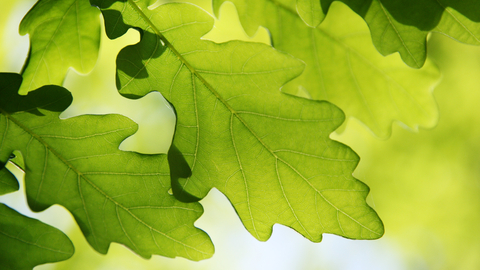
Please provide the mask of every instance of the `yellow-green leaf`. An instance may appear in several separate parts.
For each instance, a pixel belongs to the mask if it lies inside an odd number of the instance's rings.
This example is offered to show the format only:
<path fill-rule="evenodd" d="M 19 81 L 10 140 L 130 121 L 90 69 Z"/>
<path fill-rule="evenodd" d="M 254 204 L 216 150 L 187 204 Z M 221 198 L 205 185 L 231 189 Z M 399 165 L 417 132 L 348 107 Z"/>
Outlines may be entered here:
<path fill-rule="evenodd" d="M 74 246 L 68 237 L 59 230 L 37 220 L 25 216 L 19 213 L 0 202 L 0 263 L 1 269 L 8 270 L 31 270 L 38 265 L 66 260 L 72 256 L 74 252 Z"/>
<path fill-rule="evenodd" d="M 303 99 L 280 92 L 279 88 L 302 72 L 303 63 L 264 44 L 235 41 L 221 44 L 199 39 L 213 27 L 213 18 L 191 4 L 167 4 L 151 10 L 144 1 L 111 2 L 107 6 L 105 2 L 99 3 L 104 13 L 115 14 L 118 23 L 143 29 L 141 41 L 122 50 L 117 59 L 119 91 L 125 95 L 138 97 L 154 90 L 160 91 L 175 106 L 178 124 L 170 156 L 174 194 L 185 192 L 200 199 L 215 187 L 227 196 L 247 229 L 258 239 L 267 240 L 272 232 L 272 227 L 276 222 L 291 227 L 312 241 L 320 241 L 322 233 L 332 233 L 354 239 L 375 239 L 383 235 L 383 226 L 377 215 L 364 201 L 369 191 L 367 186 L 353 177 L 352 173 L 358 162 L 358 156 L 348 147 L 329 139 L 329 134 L 344 121 L 343 112 L 328 102 Z M 110 36 L 119 36 L 126 27 L 110 28 Z"/>
<path fill-rule="evenodd" d="M 366 21 L 370 28 L 373 41 L 377 49 L 385 56 L 398 51 L 403 59 L 410 67 L 419 68 L 424 65 L 426 58 L 426 44 L 428 32 L 438 32 L 464 43 L 480 45 L 480 6 L 477 0 L 425 0 L 421 1 L 415 0 L 405 0 L 401 1 L 389 0 L 341 0 Z M 316 23 L 323 20 L 333 0 L 299 0 L 299 14 L 309 26 L 314 19 Z"/>
<path fill-rule="evenodd" d="M 306 66 L 303 74 L 282 88 L 284 92 L 307 97 L 318 100 L 328 100 L 341 108 L 348 117 L 355 117 L 368 126 L 379 137 L 386 138 L 390 135 L 392 122 L 399 121 L 413 129 L 420 127 L 431 127 L 436 124 L 438 116 L 437 107 L 432 95 L 433 87 L 438 83 L 440 76 L 438 69 L 429 61 L 422 70 L 414 70 L 406 66 L 397 55 L 384 57 L 378 53 L 371 41 L 368 28 L 364 21 L 341 3 L 333 3 L 327 17 L 318 28 L 307 27 L 297 14 L 294 1 L 283 1 L 279 3 L 269 0 L 233 0 L 238 10 L 241 21 L 247 32 L 251 34 L 255 32 L 259 25 L 265 26 L 272 34 L 273 47 L 289 53 L 305 62 Z M 224 0 L 214 0 L 214 7 L 217 12 Z"/>
<path fill-rule="evenodd" d="M 194 260 L 209 258 L 213 253 L 213 246 L 206 234 L 192 225 L 204 211 L 199 203 L 182 203 L 169 194 L 170 184 L 169 170 L 166 155 L 146 155 L 118 150 L 119 143 L 137 130 L 137 125 L 127 118 L 119 115 L 94 116 L 90 115 L 80 116 L 64 120 L 59 119 L 59 114 L 71 104 L 72 96 L 67 90 L 58 86 L 46 86 L 31 92 L 26 96 L 20 96 L 17 92 L 21 82 L 20 74 L 0 74 L 0 141 L 4 142 L 0 149 L 0 162 L 5 162 L 14 150 L 21 150 L 25 159 L 25 177 L 26 193 L 29 205 L 35 211 L 41 211 L 54 204 L 60 204 L 71 212 L 91 246 L 101 253 L 106 253 L 111 242 L 115 242 L 123 244 L 143 257 L 149 258 L 153 253 L 169 257 L 180 256 Z"/>
<path fill-rule="evenodd" d="M 20 34 L 24 35 L 28 33 L 30 38 L 30 48 L 29 55 L 22 72 L 24 80 L 20 89 L 21 95 L 44 85 L 52 84 L 61 85 L 69 68 L 72 67 L 79 72 L 88 73 L 95 65 L 97 59 L 100 39 L 100 14 L 97 8 L 91 6 L 88 0 L 40 0 L 25 16 L 20 25 Z"/>

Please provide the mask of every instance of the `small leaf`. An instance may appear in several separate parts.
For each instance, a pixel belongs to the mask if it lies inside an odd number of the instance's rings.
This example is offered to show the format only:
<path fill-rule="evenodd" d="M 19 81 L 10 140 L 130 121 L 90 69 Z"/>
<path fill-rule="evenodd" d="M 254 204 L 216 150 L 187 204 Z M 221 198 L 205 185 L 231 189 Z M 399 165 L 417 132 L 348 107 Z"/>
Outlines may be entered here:
<path fill-rule="evenodd" d="M 19 96 L 17 92 L 21 79 L 17 74 L 0 74 L 0 140 L 5 142 L 0 149 L 0 162 L 4 162 L 14 150 L 21 150 L 25 159 L 27 200 L 34 211 L 41 211 L 54 204 L 63 205 L 72 213 L 89 243 L 100 253 L 106 253 L 111 242 L 117 242 L 125 245 L 143 257 L 148 258 L 154 253 L 169 257 L 182 256 L 196 261 L 213 255 L 213 246 L 205 233 L 193 226 L 194 222 L 204 211 L 199 203 L 183 204 L 167 193 L 170 188 L 169 169 L 165 155 L 143 155 L 131 152 L 125 152 L 118 149 L 119 143 L 137 130 L 137 125 L 127 118 L 119 115 L 91 116 L 81 116 L 63 120 L 59 120 L 59 114 L 71 104 L 72 97 L 66 89 L 56 86 L 45 86 L 24 96 Z"/>
<path fill-rule="evenodd" d="M 141 42 L 121 51 L 117 59 L 118 75 L 117 82 L 121 93 L 128 96 L 141 96 L 157 88 L 176 108 L 178 122 L 172 150 L 173 191 L 177 193 L 182 191 L 201 199 L 214 187 L 224 193 L 232 203 L 246 228 L 258 239 L 266 240 L 271 236 L 273 224 L 278 223 L 291 227 L 312 241 L 320 241 L 323 233 L 334 233 L 348 238 L 367 239 L 379 238 L 383 233 L 383 226 L 377 215 L 364 201 L 369 191 L 367 186 L 353 177 L 352 172 L 358 162 L 358 157 L 351 149 L 344 145 L 329 139 L 329 134 L 344 121 L 343 112 L 330 103 L 304 99 L 281 93 L 278 88 L 302 72 L 303 63 L 264 44 L 235 41 L 219 44 L 199 39 L 213 27 L 213 18 L 193 5 L 183 4 L 167 4 L 150 11 L 143 1 L 103 5 L 103 12 L 116 12 L 121 15 L 124 24 L 143 29 Z M 180 172 L 174 163 L 190 165 Z"/>
<path fill-rule="evenodd" d="M 414 68 L 422 67 L 426 59 L 426 40 L 429 32 L 438 32 L 464 43 L 480 45 L 480 7 L 476 0 L 465 0 L 461 1 L 451 0 L 428 0 L 424 1 L 410 0 L 397 1 L 393 0 L 373 0 L 369 1 L 347 0 L 340 0 L 362 17 L 368 23 L 375 46 L 384 56 L 399 51 L 404 62 Z M 311 18 L 323 18 L 333 0 L 301 0 L 302 6 L 298 13 L 309 26 Z M 323 8 L 318 8 L 319 4 Z"/>
<path fill-rule="evenodd" d="M 40 0 L 25 16 L 20 25 L 20 34 L 24 35 L 28 33 L 30 37 L 31 46 L 28 58 L 23 71 L 24 80 L 20 89 L 20 93 L 25 94 L 44 85 L 52 84 L 61 85 L 68 70 L 71 66 L 81 73 L 87 73 L 92 70 L 97 60 L 100 37 L 100 29 L 99 10 L 89 5 L 88 0 Z"/>
<path fill-rule="evenodd" d="M 436 124 L 438 116 L 437 107 L 432 95 L 432 89 L 439 82 L 440 74 L 438 70 L 429 60 L 422 70 L 414 70 L 405 66 L 398 56 L 382 57 L 371 43 L 368 28 L 362 20 L 341 3 L 337 3 L 332 6 L 325 21 L 317 28 L 307 27 L 297 14 L 294 5 L 278 5 L 268 0 L 233 0 L 239 12 L 240 18 L 247 32 L 254 33 L 259 25 L 267 27 L 271 33 L 274 47 L 289 53 L 305 62 L 306 68 L 303 74 L 282 88 L 282 91 L 319 100 L 327 100 L 340 107 L 348 117 L 355 117 L 368 126 L 378 137 L 385 138 L 390 136 L 392 122 L 398 121 L 415 130 L 418 126 L 431 127 Z M 218 11 L 223 0 L 214 0 L 214 9 Z"/>
<path fill-rule="evenodd" d="M 1 269 L 10 270 L 30 270 L 38 265 L 66 260 L 72 256 L 74 252 L 74 246 L 68 237 L 59 230 L 37 220 L 25 216 L 19 213 L 5 205 L 0 203 L 0 255 Z"/>

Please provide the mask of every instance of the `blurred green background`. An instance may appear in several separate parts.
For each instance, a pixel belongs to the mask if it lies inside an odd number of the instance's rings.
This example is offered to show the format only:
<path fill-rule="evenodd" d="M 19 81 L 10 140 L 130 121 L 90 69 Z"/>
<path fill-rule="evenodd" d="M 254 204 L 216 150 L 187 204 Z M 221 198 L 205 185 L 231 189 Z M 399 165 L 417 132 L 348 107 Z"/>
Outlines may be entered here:
<path fill-rule="evenodd" d="M 326 234 L 322 243 L 312 243 L 290 229 L 276 225 L 271 239 L 265 243 L 259 242 L 248 234 L 225 197 L 214 189 L 202 202 L 206 212 L 195 224 L 209 233 L 216 247 L 216 253 L 212 259 L 200 262 L 192 262 L 181 258 L 171 259 L 155 256 L 150 260 L 144 260 L 120 245 L 112 244 L 108 255 L 101 255 L 90 248 L 68 212 L 61 207 L 55 206 L 42 213 L 31 213 L 26 205 L 23 190 L 0 197 L 1 201 L 21 212 L 64 230 L 75 244 L 76 252 L 72 259 L 60 263 L 40 266 L 35 269 L 328 269 L 480 269 L 480 52 L 480 47 L 466 46 L 439 34 L 429 36 L 428 55 L 439 67 L 443 74 L 443 79 L 433 92 L 438 104 L 440 116 L 437 126 L 430 130 L 421 130 L 416 133 L 403 129 L 399 124 L 394 124 L 392 137 L 387 140 L 378 140 L 364 126 L 354 119 L 350 119 L 344 133 L 330 136 L 348 145 L 360 155 L 361 161 L 354 175 L 372 189 L 367 201 L 379 214 L 385 224 L 386 232 L 383 238 L 373 241 L 356 241 Z M 87 76 L 79 75 L 74 71 L 69 72 L 64 85 L 74 94 L 74 105 L 64 113 L 65 117 L 88 113 L 122 113 L 137 121 L 144 132 L 122 143 L 122 149 L 150 152 L 166 152 L 173 133 L 174 116 L 158 92 L 136 101 L 126 100 L 117 94 L 114 84 L 114 61 L 116 53 L 123 47 L 136 42 L 140 35 L 131 29 L 128 34 L 116 41 L 110 41 L 103 37 L 100 58 L 96 68 Z M 35 2 L 31 0 L 14 1 L 0 0 L 1 11 L 0 22 L 0 72 L 20 72 L 28 50 L 28 37 L 18 36 L 18 26 L 22 17 Z M 219 42 L 235 38 L 265 42 L 269 40 L 268 32 L 263 28 L 252 38 L 247 37 L 239 23 L 232 5 L 222 7 L 222 16 L 212 32 L 205 37 Z M 193 1 L 211 13 L 210 0 Z"/>

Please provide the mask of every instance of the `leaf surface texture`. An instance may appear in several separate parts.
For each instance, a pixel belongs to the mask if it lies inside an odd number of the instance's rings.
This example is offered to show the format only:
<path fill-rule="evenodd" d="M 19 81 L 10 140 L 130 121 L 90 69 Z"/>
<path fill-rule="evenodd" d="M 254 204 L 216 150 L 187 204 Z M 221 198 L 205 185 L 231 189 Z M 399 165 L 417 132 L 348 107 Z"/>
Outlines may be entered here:
<path fill-rule="evenodd" d="M 32 218 L 26 217 L 5 205 L 0 203 L 0 244 L 0 260 L 2 269 L 9 270 L 31 270 L 36 266 L 41 264 L 62 261 L 71 257 L 74 252 L 74 246 L 68 237 L 59 230 Z"/>
<path fill-rule="evenodd" d="M 157 89 L 174 105 L 177 113 L 177 128 L 169 159 L 171 167 L 174 192 L 181 195 L 185 192 L 198 198 L 204 197 L 210 189 L 216 188 L 227 196 L 247 229 L 258 239 L 267 240 L 272 232 L 272 227 L 276 222 L 291 227 L 312 241 L 321 241 L 321 233 L 332 233 L 355 239 L 375 239 L 383 235 L 383 226 L 377 215 L 364 201 L 369 191 L 367 186 L 353 177 L 352 173 L 358 162 L 358 157 L 349 147 L 329 139 L 328 135 L 344 121 L 343 112 L 328 102 L 303 99 L 280 92 L 279 88 L 302 72 L 303 63 L 264 44 L 235 41 L 219 44 L 199 39 L 213 27 L 213 18 L 191 4 L 169 4 L 150 10 L 146 1 L 111 2 L 97 3 L 114 23 L 106 21 L 107 34 L 111 37 L 121 36 L 129 26 L 143 29 L 141 42 L 121 50 L 117 59 L 117 86 L 123 95 L 138 97 Z"/>
<path fill-rule="evenodd" d="M 213 255 L 213 246 L 205 233 L 193 226 L 193 222 L 202 214 L 203 208 L 197 203 L 182 203 L 169 194 L 170 184 L 169 170 L 166 155 L 143 155 L 131 152 L 125 152 L 118 149 L 119 143 L 137 130 L 136 124 L 127 118 L 119 115 L 91 116 L 81 116 L 63 120 L 59 120 L 59 114 L 71 104 L 72 97 L 66 89 L 56 86 L 46 86 L 21 97 L 17 93 L 22 78 L 15 74 L 0 74 L 0 142 L 4 142 L 0 149 L 0 161 L 5 162 L 14 150 L 20 150 L 25 158 L 26 190 L 29 205 L 35 211 L 41 211 L 54 204 L 61 204 L 72 213 L 89 243 L 100 253 L 106 253 L 111 242 L 121 243 L 140 255 L 148 259 L 153 253 L 169 257 L 180 256 L 194 260 L 204 259 Z"/>
<path fill-rule="evenodd" d="M 15 177 L 9 170 L 4 167 L 5 168 L 0 169 L 0 195 L 6 194 L 12 192 L 13 192 L 19 189 L 19 184 Z"/>
<path fill-rule="evenodd" d="M 22 74 L 24 78 L 20 91 L 21 95 L 44 85 L 52 84 L 61 85 L 69 68 L 73 66 L 78 72 L 87 73 L 92 70 L 97 60 L 100 38 L 100 28 L 99 11 L 90 5 L 89 0 L 40 0 L 25 16 L 20 25 L 20 32 L 23 36 L 28 33 L 30 38 L 30 52 Z"/>

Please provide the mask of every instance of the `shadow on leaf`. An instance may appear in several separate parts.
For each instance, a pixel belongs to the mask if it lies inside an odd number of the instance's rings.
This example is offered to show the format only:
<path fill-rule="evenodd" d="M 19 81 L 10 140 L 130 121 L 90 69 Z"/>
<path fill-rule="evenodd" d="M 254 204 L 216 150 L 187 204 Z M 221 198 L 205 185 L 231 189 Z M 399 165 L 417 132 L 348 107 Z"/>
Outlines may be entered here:
<path fill-rule="evenodd" d="M 119 76 L 121 76 L 120 71 L 123 72 L 133 79 L 141 79 L 149 77 L 145 64 L 149 62 L 150 59 L 157 58 L 165 52 L 166 47 L 162 45 L 158 36 L 152 33 L 145 31 L 140 31 L 141 39 L 137 44 L 128 46 L 121 50 L 117 57 L 116 64 L 117 62 L 117 72 L 116 81 L 117 89 L 121 89 L 122 85 L 120 82 Z"/>
<path fill-rule="evenodd" d="M 429 1 L 423 1 L 411 0 L 397 1 L 387 0 L 380 3 L 385 8 L 384 12 L 390 13 L 393 18 L 402 24 L 414 26 L 423 31 L 429 31 L 434 29 L 440 21 L 447 7 L 451 7 L 471 20 L 475 22 L 480 22 L 480 7 L 476 1 L 459 1 L 447 0 L 437 1 L 433 0 Z M 372 5 L 372 0 L 359 1 L 355 0 L 342 0 L 340 1 L 346 4 L 359 15 L 365 18 L 366 15 Z M 333 0 L 321 0 L 321 6 L 324 13 L 326 14 Z"/>

